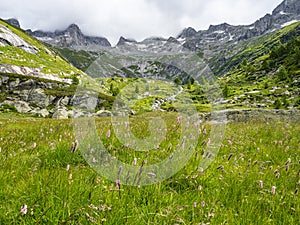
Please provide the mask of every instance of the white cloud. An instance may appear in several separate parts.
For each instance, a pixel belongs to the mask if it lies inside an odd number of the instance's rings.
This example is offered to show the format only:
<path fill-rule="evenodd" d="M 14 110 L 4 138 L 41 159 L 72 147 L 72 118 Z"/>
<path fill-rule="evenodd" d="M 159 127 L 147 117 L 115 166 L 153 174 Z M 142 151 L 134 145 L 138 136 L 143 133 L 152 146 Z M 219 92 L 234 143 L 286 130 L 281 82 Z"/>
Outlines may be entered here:
<path fill-rule="evenodd" d="M 273 10 L 283 0 L 211 0 L 207 1 L 201 0 L 75 0 L 71 1 L 61 0 L 44 1 L 36 0 L 12 0 L 1 3 L 0 18 L 9 18 L 14 17 L 19 19 L 22 27 L 26 29 L 30 28 L 46 30 L 65 29 L 70 23 L 77 23 L 86 34 L 101 36 L 107 37 L 112 43 L 116 43 L 119 37 L 122 36 L 133 38 L 140 40 L 150 36 L 175 36 L 185 27 L 191 26 L 197 29 L 207 29 L 210 24 L 215 24 L 226 22 L 233 24 L 249 24 Z"/>

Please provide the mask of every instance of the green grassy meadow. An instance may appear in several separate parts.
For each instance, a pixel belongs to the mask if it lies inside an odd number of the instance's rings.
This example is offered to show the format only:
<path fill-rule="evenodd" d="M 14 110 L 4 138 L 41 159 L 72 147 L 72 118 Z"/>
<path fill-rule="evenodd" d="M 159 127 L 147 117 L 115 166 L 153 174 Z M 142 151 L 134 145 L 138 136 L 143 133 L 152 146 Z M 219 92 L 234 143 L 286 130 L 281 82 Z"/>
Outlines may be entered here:
<path fill-rule="evenodd" d="M 248 224 L 300 224 L 300 204 L 298 191 L 300 187 L 300 122 L 290 121 L 262 120 L 238 122 L 231 122 L 226 125 L 225 135 L 219 153 L 208 169 L 201 172 L 199 165 L 206 147 L 209 143 L 211 125 L 207 123 L 201 124 L 200 137 L 194 154 L 186 166 L 175 175 L 161 183 L 145 186 L 117 186 L 115 182 L 109 180 L 94 171 L 87 163 L 79 150 L 72 153 L 71 148 L 75 138 L 72 119 L 66 120 L 45 119 L 17 116 L 10 114 L 0 114 L 0 224 Z M 170 143 L 176 144 L 180 129 L 176 129 L 179 125 L 176 120 L 176 113 L 160 113 L 167 125 L 167 137 L 156 150 L 145 152 L 137 152 L 121 145 L 112 130 L 110 118 L 96 119 L 97 132 L 109 152 L 128 164 L 132 164 L 136 157 L 137 167 L 146 162 L 152 164 L 170 155 Z M 148 118 L 159 115 L 150 113 L 131 117 L 130 122 L 133 134 L 141 138 L 147 138 Z M 25 215 L 20 214 L 21 207 L 26 204 L 28 208 Z M 111 130 L 111 135 L 106 134 Z"/>

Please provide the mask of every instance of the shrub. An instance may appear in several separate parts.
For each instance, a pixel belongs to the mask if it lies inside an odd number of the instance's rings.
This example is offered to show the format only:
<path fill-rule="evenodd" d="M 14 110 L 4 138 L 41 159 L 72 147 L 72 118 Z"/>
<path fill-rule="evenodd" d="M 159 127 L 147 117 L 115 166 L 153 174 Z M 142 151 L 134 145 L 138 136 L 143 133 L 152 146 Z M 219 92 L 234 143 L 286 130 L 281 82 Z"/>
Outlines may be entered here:
<path fill-rule="evenodd" d="M 2 104 L 1 108 L 0 109 L 1 112 L 17 112 L 17 109 L 15 108 L 16 107 L 8 104 Z"/>
<path fill-rule="evenodd" d="M 273 105 L 275 109 L 280 109 L 282 105 L 281 101 L 279 100 L 281 99 L 276 99 Z"/>

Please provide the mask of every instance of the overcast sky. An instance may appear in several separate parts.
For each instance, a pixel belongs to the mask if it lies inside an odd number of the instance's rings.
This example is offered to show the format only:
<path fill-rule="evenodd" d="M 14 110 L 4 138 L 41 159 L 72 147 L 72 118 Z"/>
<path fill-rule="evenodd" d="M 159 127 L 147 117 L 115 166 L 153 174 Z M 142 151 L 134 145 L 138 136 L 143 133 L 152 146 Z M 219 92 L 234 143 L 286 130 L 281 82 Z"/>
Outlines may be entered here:
<path fill-rule="evenodd" d="M 235 25 L 242 24 L 250 24 L 267 13 L 271 13 L 273 9 L 284 0 L 68 0 L 6 0 L 1 2 L 0 17 L 6 19 L 14 17 L 20 21 L 22 28 L 26 29 L 30 28 L 34 30 L 39 29 L 47 31 L 53 31 L 57 29 L 65 29 L 70 23 L 77 23 L 85 34 L 101 36 L 107 37 L 112 44 L 116 43 L 120 36 L 141 40 L 147 37 L 154 36 L 168 37 L 178 35 L 183 28 L 191 26 L 198 30 L 208 28 L 210 24 L 218 24 L 224 22 Z"/>

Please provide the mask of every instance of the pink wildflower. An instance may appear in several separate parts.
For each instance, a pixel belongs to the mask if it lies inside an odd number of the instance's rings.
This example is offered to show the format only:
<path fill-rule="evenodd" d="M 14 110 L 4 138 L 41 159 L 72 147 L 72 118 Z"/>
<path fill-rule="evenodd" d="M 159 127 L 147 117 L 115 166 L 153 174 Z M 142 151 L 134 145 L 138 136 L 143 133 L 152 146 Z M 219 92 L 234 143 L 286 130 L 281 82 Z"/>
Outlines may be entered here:
<path fill-rule="evenodd" d="M 27 213 L 27 205 L 26 204 L 21 207 L 21 211 L 20 212 L 22 216 L 26 215 Z"/>
<path fill-rule="evenodd" d="M 259 184 L 260 189 L 264 188 L 263 187 L 263 181 L 261 180 L 260 179 Z"/>
<path fill-rule="evenodd" d="M 202 175 L 204 171 L 204 170 L 201 166 L 199 170 L 201 176 Z"/>
<path fill-rule="evenodd" d="M 176 118 L 178 119 L 176 121 L 178 125 L 181 121 L 181 117 L 180 116 Z"/>
<path fill-rule="evenodd" d="M 138 165 L 137 164 L 137 158 L 134 158 L 133 163 L 134 166 Z"/>
<path fill-rule="evenodd" d="M 273 186 L 271 192 L 272 195 L 274 195 L 276 190 L 276 188 L 277 187 Z"/>
<path fill-rule="evenodd" d="M 207 145 L 208 146 L 209 146 L 211 142 L 210 138 L 208 138 Z"/>
<path fill-rule="evenodd" d="M 205 202 L 203 200 L 201 203 L 202 208 L 203 207 L 205 206 Z"/>
<path fill-rule="evenodd" d="M 194 209 L 195 208 L 197 207 L 197 203 L 195 201 L 193 204 Z"/>
<path fill-rule="evenodd" d="M 118 178 L 116 181 L 116 189 L 119 190 L 121 186 L 120 181 Z"/>
<path fill-rule="evenodd" d="M 107 138 L 110 138 L 111 132 L 109 129 L 107 133 Z"/>
<path fill-rule="evenodd" d="M 95 158 L 93 158 L 92 161 L 92 163 L 97 163 L 99 161 Z"/>

